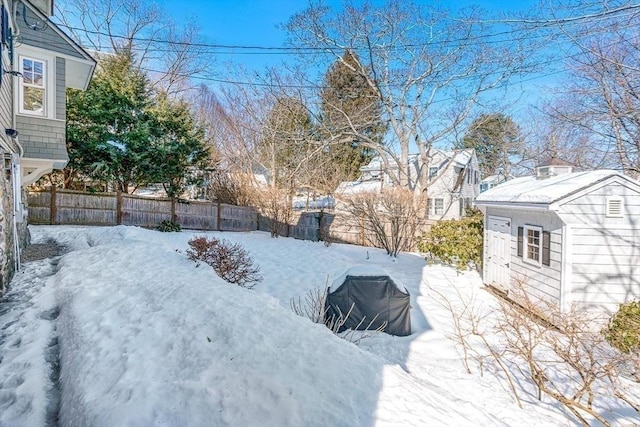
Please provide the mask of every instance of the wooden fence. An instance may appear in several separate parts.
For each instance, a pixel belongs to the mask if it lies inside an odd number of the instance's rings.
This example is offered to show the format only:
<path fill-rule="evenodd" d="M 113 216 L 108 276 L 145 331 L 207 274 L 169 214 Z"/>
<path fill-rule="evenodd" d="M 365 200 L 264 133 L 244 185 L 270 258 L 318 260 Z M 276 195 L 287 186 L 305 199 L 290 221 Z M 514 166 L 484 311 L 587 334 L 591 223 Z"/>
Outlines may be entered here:
<path fill-rule="evenodd" d="M 231 231 L 270 231 L 270 219 L 259 214 L 255 208 L 230 205 L 214 202 L 190 201 L 177 201 L 166 198 L 155 198 L 118 193 L 92 193 L 58 189 L 54 188 L 28 193 L 29 224 L 76 225 L 92 225 L 109 226 L 121 224 L 151 228 L 157 226 L 163 221 L 172 221 L 178 223 L 183 229 Z M 364 220 L 351 217 L 345 213 L 329 212 L 299 212 L 294 214 L 288 224 L 280 224 L 280 235 L 305 240 L 325 240 L 328 233 L 330 241 L 368 246 L 375 240 L 373 234 L 365 229 Z M 424 231 L 429 228 L 420 228 Z"/>
<path fill-rule="evenodd" d="M 186 229 L 233 231 L 252 231 L 257 229 L 257 212 L 254 208 L 229 205 L 215 202 L 187 201 L 183 202 L 165 198 L 153 198 L 119 193 L 90 193 L 68 190 L 54 188 L 28 193 L 29 224 L 75 225 L 131 225 L 152 228 L 164 221 L 174 221 Z"/>

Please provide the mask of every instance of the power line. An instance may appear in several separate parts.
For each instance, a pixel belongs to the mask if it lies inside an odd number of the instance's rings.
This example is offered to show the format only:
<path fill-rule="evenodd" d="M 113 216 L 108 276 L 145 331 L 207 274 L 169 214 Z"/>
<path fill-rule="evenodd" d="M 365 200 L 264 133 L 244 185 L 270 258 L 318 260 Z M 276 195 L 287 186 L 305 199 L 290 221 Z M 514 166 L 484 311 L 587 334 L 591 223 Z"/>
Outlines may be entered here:
<path fill-rule="evenodd" d="M 583 15 L 578 17 L 560 18 L 552 20 L 504 20 L 466 21 L 471 23 L 518 24 L 533 24 L 534 28 L 519 28 L 486 34 L 481 34 L 454 39 L 434 40 L 427 43 L 390 45 L 385 47 L 381 46 L 373 46 L 373 50 L 389 50 L 423 48 L 429 45 L 456 45 L 481 40 L 490 44 L 507 43 L 522 40 L 522 38 L 508 38 L 493 40 L 498 37 L 516 34 L 520 32 L 526 33 L 548 27 L 554 24 L 566 24 L 579 23 L 586 20 L 609 17 L 627 12 L 631 13 L 636 9 L 640 8 L 640 3 L 607 11 L 597 14 Z M 66 24 L 57 24 L 72 31 L 124 40 L 208 49 L 214 49 L 211 53 L 222 54 L 242 54 L 255 55 L 274 54 L 278 55 L 291 54 L 295 55 L 302 54 L 311 54 L 326 53 L 338 49 L 351 48 L 356 50 L 365 49 L 352 46 L 308 47 L 280 46 L 241 45 L 177 41 L 159 38 L 119 35 L 101 31 L 71 26 Z M 533 36 L 529 34 L 527 39 L 547 37 L 546 35 Z M 224 48 L 228 51 L 218 51 Z M 253 52 L 242 52 L 248 50 Z"/>

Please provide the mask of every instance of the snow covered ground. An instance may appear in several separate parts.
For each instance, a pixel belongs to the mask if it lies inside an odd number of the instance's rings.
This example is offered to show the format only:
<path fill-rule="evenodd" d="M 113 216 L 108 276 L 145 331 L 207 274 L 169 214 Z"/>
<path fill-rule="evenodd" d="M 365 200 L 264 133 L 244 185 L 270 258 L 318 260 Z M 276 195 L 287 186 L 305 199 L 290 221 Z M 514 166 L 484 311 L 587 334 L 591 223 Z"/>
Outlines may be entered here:
<path fill-rule="evenodd" d="M 505 383 L 493 375 L 467 375 L 455 345 L 447 336 L 452 332 L 451 315 L 437 299 L 448 293 L 475 298 L 476 304 L 491 309 L 496 300 L 482 289 L 477 273 L 459 274 L 445 266 L 429 266 L 416 254 L 402 254 L 394 260 L 380 250 L 349 245 L 331 245 L 283 238 L 273 239 L 266 233 L 164 233 L 132 227 L 31 227 L 33 243 L 54 239 L 68 250 L 61 258 L 30 262 L 17 274 L 0 309 L 0 426 L 273 426 L 478 426 L 543 426 L 576 425 L 559 407 L 522 394 L 524 409 L 518 408 Z M 413 335 L 400 338 L 378 333 L 356 345 L 335 336 L 324 327 L 292 313 L 289 299 L 303 296 L 313 288 L 322 287 L 353 266 L 379 266 L 400 280 L 411 294 Z M 195 235 L 215 235 L 245 246 L 265 279 L 251 291 L 223 282 L 206 264 L 199 267 L 185 256 L 188 240 Z M 631 425 L 633 419 L 621 417 L 621 424 Z"/>

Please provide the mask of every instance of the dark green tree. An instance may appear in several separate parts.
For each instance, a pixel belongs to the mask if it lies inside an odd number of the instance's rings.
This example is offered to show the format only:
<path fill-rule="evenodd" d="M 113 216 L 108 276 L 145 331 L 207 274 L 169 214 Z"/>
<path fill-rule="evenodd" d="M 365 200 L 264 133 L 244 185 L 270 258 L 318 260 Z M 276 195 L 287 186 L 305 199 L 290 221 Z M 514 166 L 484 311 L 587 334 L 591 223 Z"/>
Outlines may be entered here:
<path fill-rule="evenodd" d="M 357 177 L 360 166 L 367 163 L 375 153 L 375 151 L 359 143 L 364 137 L 368 142 L 381 145 L 387 128 L 382 119 L 382 105 L 373 88 L 366 80 L 371 77 L 362 74 L 362 70 L 367 70 L 360 62 L 357 53 L 347 49 L 341 60 L 335 61 L 325 73 L 323 88 L 320 94 L 321 102 L 321 133 L 322 137 L 332 142 L 327 153 L 333 163 L 338 165 L 345 178 L 353 179 Z"/>
<path fill-rule="evenodd" d="M 482 114 L 472 122 L 462 140 L 462 148 L 475 148 L 481 170 L 484 177 L 500 174 L 507 178 L 511 172 L 513 156 L 522 155 L 524 146 L 519 126 L 509 117 L 501 113 Z"/>
<path fill-rule="evenodd" d="M 114 182 L 121 191 L 128 192 L 130 185 L 146 184 L 143 158 L 148 147 L 150 136 L 149 116 L 147 110 L 151 103 L 151 97 L 146 76 L 134 66 L 134 57 L 130 52 L 124 51 L 114 55 L 106 56 L 102 59 L 91 83 L 85 92 L 70 90 L 68 94 L 67 115 L 67 146 L 70 158 L 67 168 L 71 170 L 68 176 L 80 174 L 102 182 Z"/>
<path fill-rule="evenodd" d="M 206 154 L 202 131 L 197 127 L 184 103 L 169 101 L 164 94 L 156 95 L 151 91 L 147 77 L 137 66 L 134 55 L 125 50 L 102 58 L 93 80 L 85 92 L 70 90 L 68 94 L 67 113 L 67 144 L 70 160 L 65 171 L 65 186 L 69 187 L 74 179 L 86 177 L 105 183 L 114 183 L 118 189 L 124 192 L 151 183 L 162 183 L 171 197 L 176 197 L 184 186 L 186 170 L 198 164 Z"/>
<path fill-rule="evenodd" d="M 144 169 L 149 172 L 149 181 L 157 183 L 162 183 L 166 192 L 169 197 L 177 197 L 184 192 L 186 185 L 196 182 L 198 176 L 195 172 L 205 167 L 209 156 L 209 151 L 204 143 L 205 137 L 204 128 L 195 122 L 188 105 L 183 101 L 171 101 L 164 92 L 156 97 L 154 106 L 149 110 L 150 120 L 153 124 L 150 130 L 150 149 L 144 157 L 145 164 Z"/>

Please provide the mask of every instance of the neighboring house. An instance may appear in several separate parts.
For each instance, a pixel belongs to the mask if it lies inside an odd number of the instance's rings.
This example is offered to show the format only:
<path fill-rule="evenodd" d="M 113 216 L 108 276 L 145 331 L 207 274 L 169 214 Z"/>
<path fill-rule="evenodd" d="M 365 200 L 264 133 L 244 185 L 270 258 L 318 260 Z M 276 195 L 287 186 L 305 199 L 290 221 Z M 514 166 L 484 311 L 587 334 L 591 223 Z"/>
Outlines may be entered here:
<path fill-rule="evenodd" d="M 474 205 L 474 200 L 478 196 L 481 177 L 475 150 L 470 149 L 447 151 L 432 148 L 430 161 L 425 172 L 428 174 L 427 200 L 428 204 L 427 209 L 428 219 L 434 221 L 445 219 L 457 219 L 464 215 L 465 208 Z M 346 194 L 367 191 L 377 191 L 394 186 L 394 182 L 385 167 L 381 158 L 377 155 L 370 163 L 360 168 L 361 176 L 358 181 L 341 183 L 335 193 L 339 194 Z M 418 155 L 411 155 L 409 159 L 409 169 L 412 182 L 416 182 L 421 163 Z M 398 177 L 396 162 L 390 161 L 392 168 L 391 173 Z"/>
<path fill-rule="evenodd" d="M 485 213 L 485 227 L 483 273 L 484 282 L 510 294 L 521 286 L 534 301 L 546 301 L 562 312 L 567 312 L 573 307 L 611 313 L 618 309 L 618 304 L 640 298 L 640 182 L 614 171 L 600 170 L 585 172 L 572 172 L 570 166 L 559 164 L 548 164 L 537 167 L 537 175 L 511 180 L 481 194 L 475 202 Z"/>
<path fill-rule="evenodd" d="M 68 160 L 66 148 L 66 87 L 86 89 L 95 67 L 95 62 L 83 49 L 60 30 L 49 18 L 53 13 L 53 0 L 1 0 L 2 31 L 1 50 L 0 120 L 3 128 L 0 132 L 0 148 L 3 152 L 5 173 L 0 176 L 0 188 L 2 192 L 2 201 L 0 240 L 0 289 L 8 282 L 15 268 L 19 266 L 20 242 L 26 240 L 26 228 L 22 194 L 23 187 L 32 183 L 46 173 L 65 166 Z"/>
<path fill-rule="evenodd" d="M 479 189 L 480 193 L 482 193 L 496 186 L 509 180 L 515 178 L 511 175 L 507 178 L 503 175 L 492 175 L 485 178 L 481 181 Z"/>
<path fill-rule="evenodd" d="M 465 208 L 475 206 L 475 200 L 478 196 L 481 179 L 481 175 L 475 151 L 470 149 L 447 151 L 432 149 L 432 155 L 428 169 L 429 185 L 427 189 L 428 201 L 428 219 L 432 220 L 451 219 L 458 219 L 464 216 Z"/>

